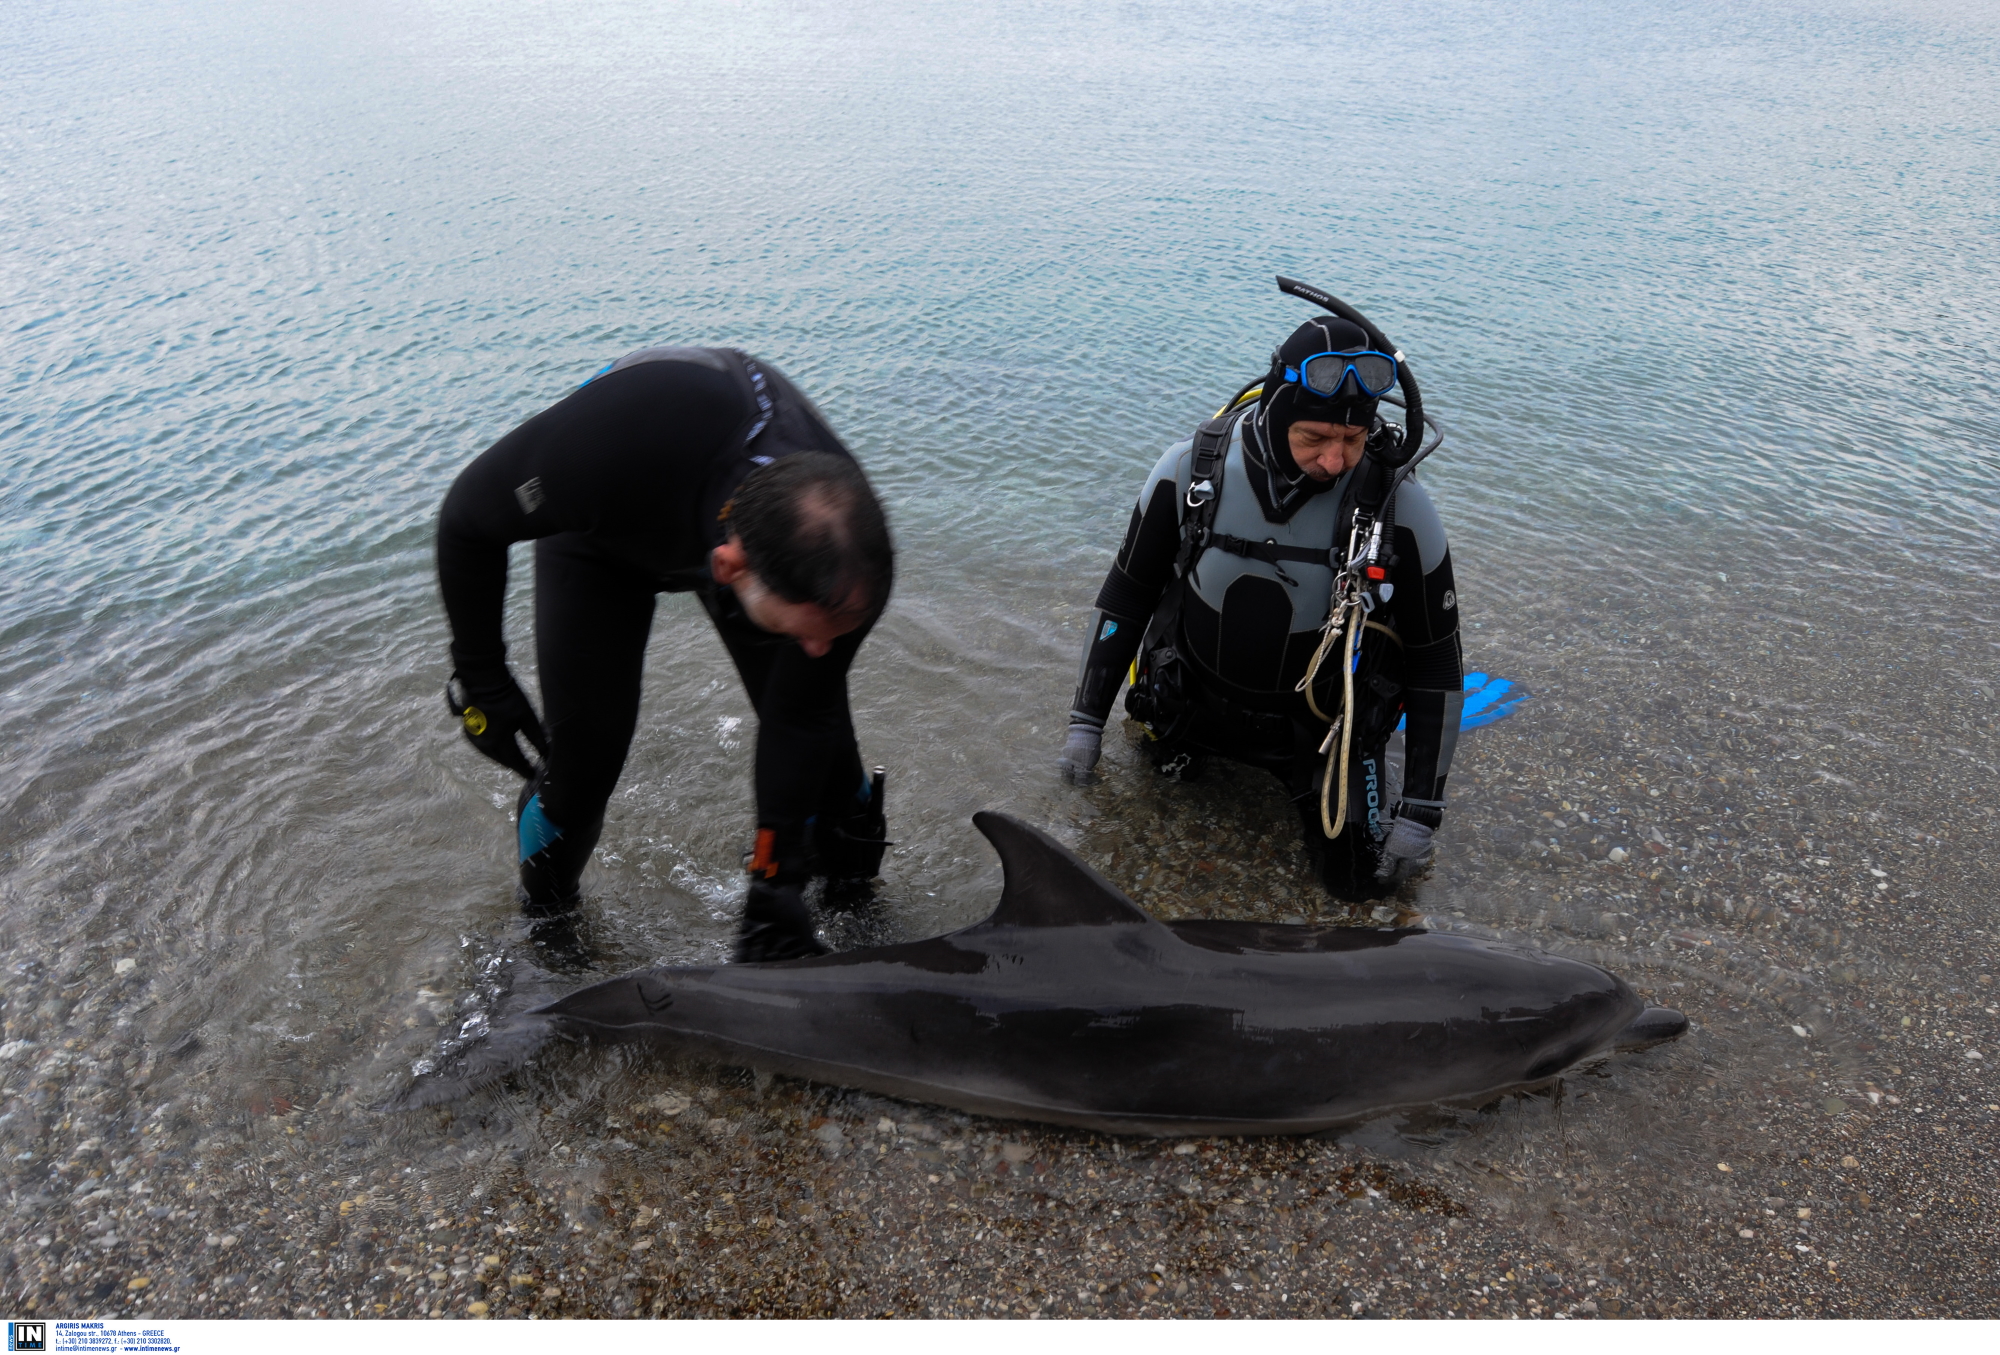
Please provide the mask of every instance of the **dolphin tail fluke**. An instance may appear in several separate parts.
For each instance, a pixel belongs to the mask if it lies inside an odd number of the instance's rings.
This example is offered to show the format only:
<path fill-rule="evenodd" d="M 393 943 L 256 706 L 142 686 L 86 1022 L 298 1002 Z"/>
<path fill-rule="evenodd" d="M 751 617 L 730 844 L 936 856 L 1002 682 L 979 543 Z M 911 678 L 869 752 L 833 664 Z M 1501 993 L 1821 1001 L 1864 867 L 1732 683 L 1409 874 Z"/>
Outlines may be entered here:
<path fill-rule="evenodd" d="M 1050 927 L 1072 925 L 1149 924 L 1154 920 L 1111 882 L 1047 834 L 1011 816 L 993 811 L 981 811 L 973 816 L 974 825 L 987 837 L 1002 861 L 1004 884 L 1001 901 L 984 925 Z"/>
<path fill-rule="evenodd" d="M 1679 1011 L 1661 1007 L 1649 1007 L 1620 1032 L 1615 1042 L 1615 1049 L 1626 1050 L 1642 1048 L 1674 1039 L 1685 1033 L 1689 1026 L 1689 1019 Z"/>
<path fill-rule="evenodd" d="M 458 1101 L 496 1083 L 525 1066 L 541 1049 L 560 1033 L 556 1022 L 538 1014 L 522 1014 L 495 1025 L 486 1035 L 433 1068 L 420 1073 L 410 1084 L 374 1107 L 381 1111 L 406 1111 Z"/>

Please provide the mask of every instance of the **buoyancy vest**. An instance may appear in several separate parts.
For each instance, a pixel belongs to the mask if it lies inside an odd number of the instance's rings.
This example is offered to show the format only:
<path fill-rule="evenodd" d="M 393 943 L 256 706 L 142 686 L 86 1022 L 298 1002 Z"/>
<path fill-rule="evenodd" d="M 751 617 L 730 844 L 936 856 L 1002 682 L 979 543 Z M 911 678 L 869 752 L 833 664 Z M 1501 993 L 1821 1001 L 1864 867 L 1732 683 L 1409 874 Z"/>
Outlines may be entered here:
<path fill-rule="evenodd" d="M 1357 513 L 1377 514 L 1387 474 L 1369 457 L 1326 492 L 1312 496 L 1283 523 L 1267 520 L 1245 464 L 1246 406 L 1207 421 L 1179 457 L 1175 469 L 1182 531 L 1175 578 L 1149 624 L 1135 671 L 1134 695 L 1127 708 L 1164 735 L 1188 700 L 1188 677 L 1212 694 L 1249 710 L 1312 718 L 1297 686 L 1320 642 L 1331 607 L 1334 576 Z M 1357 734 L 1386 736 L 1400 713 L 1399 643 L 1386 625 L 1370 631 L 1357 673 L 1357 705 L 1366 705 Z M 1320 710 L 1334 713 L 1340 701 L 1338 674 L 1330 665 L 1314 689 Z M 1193 675 L 1173 671 L 1178 663 L 1191 664 Z"/>

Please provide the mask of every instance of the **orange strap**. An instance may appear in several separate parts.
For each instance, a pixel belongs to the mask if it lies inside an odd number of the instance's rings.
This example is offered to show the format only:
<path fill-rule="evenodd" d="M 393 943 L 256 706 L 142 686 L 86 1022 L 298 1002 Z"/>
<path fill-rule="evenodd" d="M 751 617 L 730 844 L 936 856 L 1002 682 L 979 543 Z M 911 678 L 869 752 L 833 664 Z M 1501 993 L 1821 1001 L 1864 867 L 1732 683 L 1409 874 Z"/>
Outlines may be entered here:
<path fill-rule="evenodd" d="M 774 878 L 778 871 L 778 864 L 775 858 L 775 830 L 771 828 L 759 828 L 756 835 L 753 854 L 748 869 L 753 876 L 760 875 L 766 879 Z"/>

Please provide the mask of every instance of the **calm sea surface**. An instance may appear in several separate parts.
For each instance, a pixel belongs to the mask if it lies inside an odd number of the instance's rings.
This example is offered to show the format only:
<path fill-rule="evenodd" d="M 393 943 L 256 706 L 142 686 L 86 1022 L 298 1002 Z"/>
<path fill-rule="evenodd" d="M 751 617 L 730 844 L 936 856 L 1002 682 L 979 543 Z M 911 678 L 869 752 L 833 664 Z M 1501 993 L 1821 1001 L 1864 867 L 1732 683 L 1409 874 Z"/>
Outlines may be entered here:
<path fill-rule="evenodd" d="M 298 1178 L 396 1168 L 446 1199 L 478 1197 L 500 1170 L 433 1126 L 365 1112 L 476 1007 L 481 968 L 513 946 L 511 779 L 463 745 L 443 708 L 447 638 L 430 559 L 437 503 L 468 459 L 611 359 L 647 343 L 735 344 L 777 363 L 815 397 L 890 502 L 903 571 L 853 682 L 864 756 L 890 768 L 893 852 L 880 913 L 833 926 L 841 943 L 926 934 L 982 916 L 999 874 L 968 816 L 991 805 L 1050 826 L 1164 915 L 1324 916 L 1274 789 L 1247 773 L 1164 787 L 1115 729 L 1101 787 L 1071 791 L 1053 773 L 1084 617 L 1144 472 L 1310 312 L 1271 286 L 1282 271 L 1357 303 L 1406 351 L 1451 439 L 1423 470 L 1453 539 L 1472 666 L 1532 690 L 1520 713 L 1462 741 L 1438 871 L 1403 902 L 1433 925 L 1502 934 L 1597 958 L 1697 1019 L 1691 1040 L 1608 1071 L 1567 1131 L 1584 1173 L 1610 1171 L 1648 1140 L 1664 1182 L 1805 1126 L 1849 1134 L 1915 1074 L 1898 1022 L 1991 974 L 1999 506 L 2000 21 L 1987 5 L 1060 5 L 20 3 L 0 44 L 0 867 L 5 1173 L 17 1198 L 61 1203 L 92 1173 L 163 1181 L 286 1132 L 273 1118 L 318 1114 Z M 666 600 L 653 636 L 642 725 L 587 890 L 598 969 L 723 956 L 734 925 L 754 723 L 722 649 L 688 599 Z M 1360 1130 L 1360 1149 L 1438 1169 L 1553 1143 L 1556 1116 L 1533 1110 Z M 658 1072 L 582 1057 L 510 1091 L 516 1105 L 574 1107 L 651 1095 Z M 522 1115 L 481 1141 L 514 1172 L 559 1135 Z M 511 629 L 528 638 L 525 549 L 517 550 Z M 199 1253 L 197 1226 L 159 1239 L 156 1256 Z M 222 1302 L 162 1286 L 163 1312 Z"/>

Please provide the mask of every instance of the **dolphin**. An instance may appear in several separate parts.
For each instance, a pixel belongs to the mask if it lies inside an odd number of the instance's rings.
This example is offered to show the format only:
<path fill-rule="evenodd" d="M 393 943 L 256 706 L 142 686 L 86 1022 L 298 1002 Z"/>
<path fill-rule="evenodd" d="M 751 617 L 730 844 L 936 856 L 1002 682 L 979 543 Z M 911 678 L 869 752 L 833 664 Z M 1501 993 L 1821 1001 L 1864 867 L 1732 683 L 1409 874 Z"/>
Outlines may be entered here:
<path fill-rule="evenodd" d="M 1140 1136 L 1288 1134 L 1317 1131 L 1402 1107 L 1486 1098 L 1543 1082 L 1605 1051 L 1669 1040 L 1687 1028 L 1681 1013 L 1645 1006 L 1624 981 L 1597 966 L 1506 943 L 1423 931 L 1202 920 L 1161 923 L 1050 836 L 1004 813 L 980 812 L 973 821 L 1000 855 L 1005 879 L 1000 903 L 984 921 L 931 939 L 786 962 L 655 968 L 586 987 L 515 1018 L 459 1075 L 482 1069 L 488 1081 L 553 1034 L 597 1041 L 640 1041 L 671 1051 L 988 1115 Z M 447 1097 L 412 1086 L 394 1103 L 427 1104 Z"/>

